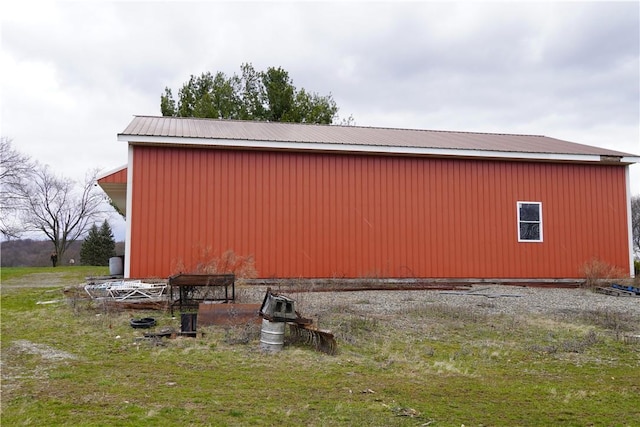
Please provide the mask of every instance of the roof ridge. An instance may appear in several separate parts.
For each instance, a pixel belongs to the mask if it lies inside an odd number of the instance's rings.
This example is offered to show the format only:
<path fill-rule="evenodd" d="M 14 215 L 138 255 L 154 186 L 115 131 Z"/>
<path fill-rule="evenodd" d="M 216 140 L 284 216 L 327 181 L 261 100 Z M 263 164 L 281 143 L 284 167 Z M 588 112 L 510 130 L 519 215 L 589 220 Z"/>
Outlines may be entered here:
<path fill-rule="evenodd" d="M 408 131 L 436 133 L 464 134 L 512 136 L 535 137 L 543 138 L 547 136 L 536 134 L 527 134 L 496 132 L 465 131 L 426 129 L 399 127 L 379 126 L 372 126 L 329 124 L 310 123 L 288 122 L 276 122 L 260 120 L 221 119 L 197 117 L 165 116 L 143 115 L 134 115 L 134 117 L 157 119 L 174 119 L 187 120 L 210 121 L 215 121 L 237 123 L 275 124 L 284 125 L 314 126 L 329 127 L 336 127 L 348 129 L 358 128 L 361 129 L 382 130 L 401 131 Z"/>

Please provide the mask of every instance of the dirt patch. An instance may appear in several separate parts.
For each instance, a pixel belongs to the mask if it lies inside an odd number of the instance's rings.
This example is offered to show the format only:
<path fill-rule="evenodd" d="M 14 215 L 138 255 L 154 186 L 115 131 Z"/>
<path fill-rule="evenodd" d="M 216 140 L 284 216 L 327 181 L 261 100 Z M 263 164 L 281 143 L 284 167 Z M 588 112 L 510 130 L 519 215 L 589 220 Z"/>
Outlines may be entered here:
<path fill-rule="evenodd" d="M 14 278 L 7 279 L 2 282 L 2 288 L 33 288 L 56 287 L 69 286 L 69 278 L 64 272 L 58 273 L 45 272 L 43 273 L 34 273 Z"/>
<path fill-rule="evenodd" d="M 60 350 L 58 350 L 45 344 L 40 344 L 25 340 L 19 340 L 12 343 L 12 350 L 19 353 L 25 353 L 39 356 L 46 360 L 57 361 L 69 359 L 77 359 L 76 355 Z"/>
<path fill-rule="evenodd" d="M 7 350 L 3 349 L 2 359 L 0 361 L 0 374 L 2 385 L 0 395 L 3 403 L 19 390 L 21 382 L 28 378 L 35 379 L 44 380 L 48 379 L 49 371 L 55 364 L 69 360 L 75 360 L 79 358 L 71 353 L 60 350 L 45 344 L 35 343 L 28 340 L 18 340 L 13 342 Z M 25 369 L 14 362 L 25 356 L 23 355 L 33 355 L 38 356 L 43 360 L 32 369 Z"/>

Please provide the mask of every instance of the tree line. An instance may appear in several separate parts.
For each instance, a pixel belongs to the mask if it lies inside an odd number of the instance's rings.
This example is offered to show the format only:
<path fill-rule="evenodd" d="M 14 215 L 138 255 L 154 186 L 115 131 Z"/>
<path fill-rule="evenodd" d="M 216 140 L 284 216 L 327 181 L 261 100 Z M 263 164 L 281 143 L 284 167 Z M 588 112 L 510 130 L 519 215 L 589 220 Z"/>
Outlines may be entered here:
<path fill-rule="evenodd" d="M 46 267 L 52 265 L 50 260 L 51 250 L 51 243 L 45 240 L 23 239 L 0 242 L 0 250 L 2 253 L 0 260 L 0 267 Z M 75 241 L 68 248 L 64 256 L 58 258 L 58 266 L 85 265 L 108 265 L 108 260 L 94 263 L 96 261 L 82 261 L 80 253 L 85 241 Z M 124 242 L 115 242 L 115 251 L 116 255 L 124 254 Z"/>

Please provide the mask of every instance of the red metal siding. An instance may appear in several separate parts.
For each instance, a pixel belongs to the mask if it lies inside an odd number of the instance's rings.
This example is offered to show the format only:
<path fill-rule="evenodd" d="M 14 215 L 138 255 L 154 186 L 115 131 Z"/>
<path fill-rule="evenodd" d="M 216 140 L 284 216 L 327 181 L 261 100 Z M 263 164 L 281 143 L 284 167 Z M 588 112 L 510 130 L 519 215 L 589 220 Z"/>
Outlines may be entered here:
<path fill-rule="evenodd" d="M 254 255 L 259 277 L 411 277 L 564 278 L 580 276 L 580 267 L 594 257 L 628 270 L 628 250 L 624 167 L 611 166 L 396 157 L 135 146 L 133 169 L 133 201 L 129 218 L 131 222 L 131 277 L 162 276 L 191 269 L 198 263 L 232 249 L 238 255 Z M 542 201 L 544 242 L 540 243 L 518 243 L 516 201 Z"/>

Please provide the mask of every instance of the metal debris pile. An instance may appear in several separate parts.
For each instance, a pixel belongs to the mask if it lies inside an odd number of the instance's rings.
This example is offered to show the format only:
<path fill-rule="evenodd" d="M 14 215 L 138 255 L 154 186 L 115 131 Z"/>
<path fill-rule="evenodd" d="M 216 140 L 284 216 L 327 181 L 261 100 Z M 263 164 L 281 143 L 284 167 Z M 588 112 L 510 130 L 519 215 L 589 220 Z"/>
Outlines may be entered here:
<path fill-rule="evenodd" d="M 615 296 L 630 297 L 640 297 L 640 287 L 630 286 L 613 283 L 609 286 L 605 287 L 598 287 L 594 289 L 598 293 Z"/>
<path fill-rule="evenodd" d="M 270 288 L 268 288 L 259 312 L 262 317 L 270 322 L 281 322 L 285 323 L 289 326 L 290 336 L 292 342 L 311 346 L 318 351 L 332 355 L 336 353 L 337 349 L 337 344 L 333 334 L 329 331 L 319 329 L 313 325 L 312 319 L 304 318 L 295 309 L 295 300 L 282 295 L 272 293 Z"/>
<path fill-rule="evenodd" d="M 93 282 L 84 286 L 85 292 L 93 299 L 103 299 L 119 301 L 132 300 L 155 300 L 167 297 L 165 293 L 167 285 L 163 283 L 146 283 L 139 280 L 115 280 L 113 281 Z"/>

